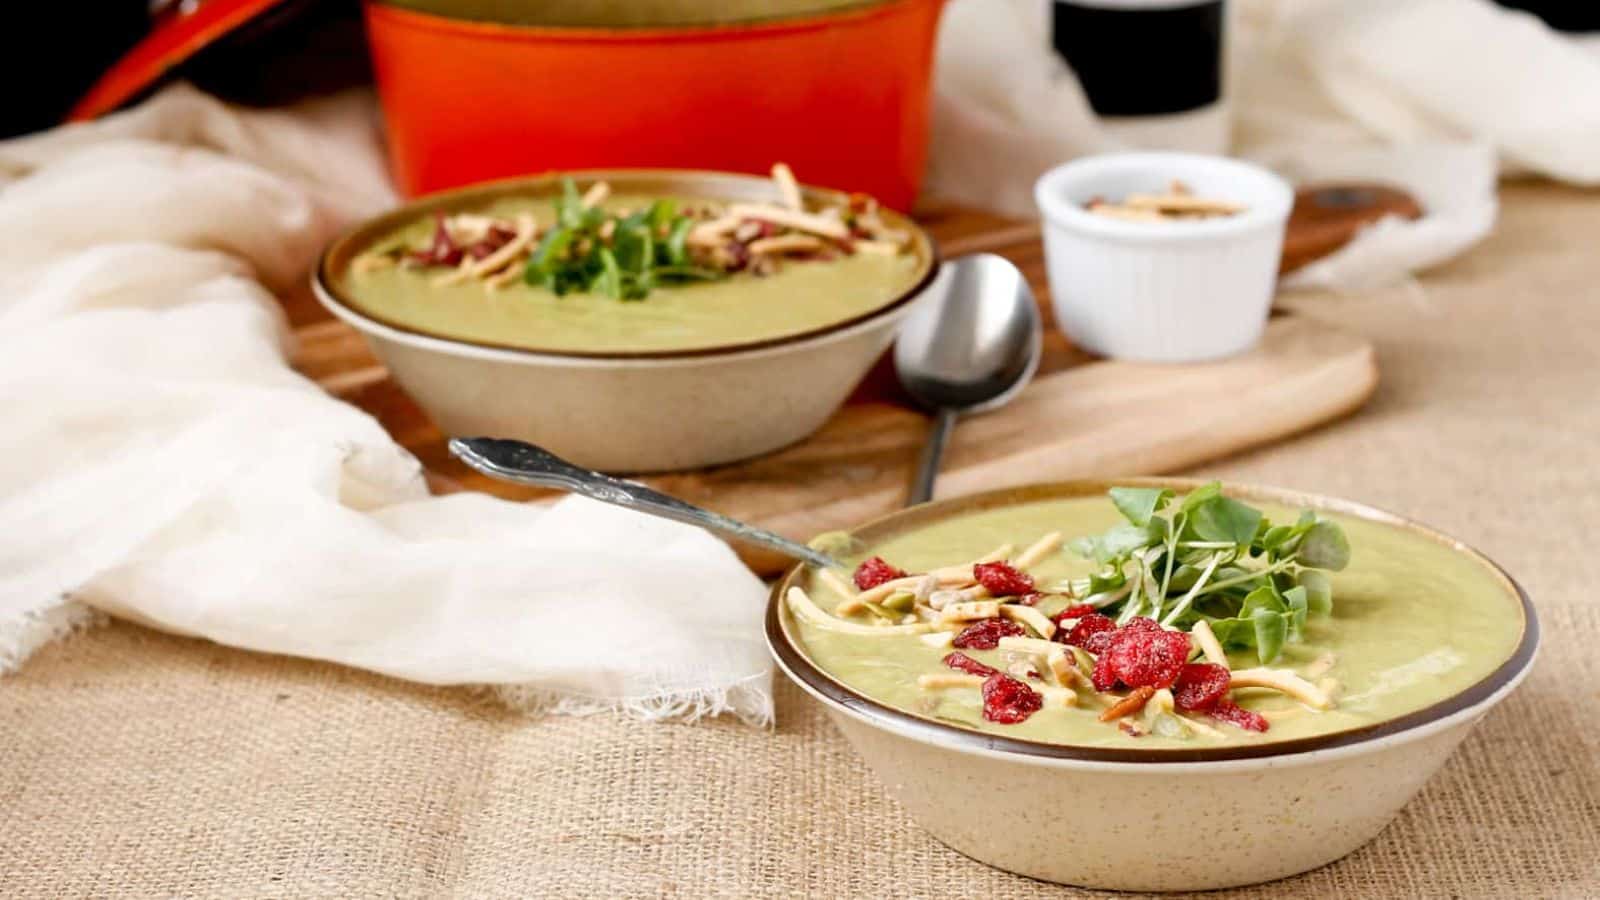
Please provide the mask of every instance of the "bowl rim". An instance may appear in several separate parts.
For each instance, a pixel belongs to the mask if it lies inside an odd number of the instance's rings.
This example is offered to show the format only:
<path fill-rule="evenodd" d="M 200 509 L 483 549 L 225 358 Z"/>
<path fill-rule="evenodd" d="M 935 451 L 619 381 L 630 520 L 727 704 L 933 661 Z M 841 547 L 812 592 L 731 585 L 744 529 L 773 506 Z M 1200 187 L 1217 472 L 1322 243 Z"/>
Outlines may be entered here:
<path fill-rule="evenodd" d="M 863 312 L 803 331 L 755 340 L 736 341 L 678 350 L 628 351 L 579 351 L 536 348 L 438 335 L 369 313 L 352 304 L 333 274 L 380 235 L 437 211 L 537 190 L 543 193 L 567 176 L 578 180 L 606 180 L 615 186 L 632 181 L 741 184 L 748 188 L 772 184 L 766 176 L 711 170 L 660 168 L 608 168 L 553 171 L 485 181 L 428 194 L 364 220 L 340 233 L 325 247 L 311 273 L 312 288 L 320 302 L 338 317 L 359 328 L 368 323 L 394 333 L 424 339 L 431 349 L 462 348 L 508 354 L 543 361 L 602 361 L 607 362 L 692 360 L 721 357 L 797 344 L 849 330 L 900 310 L 923 293 L 941 271 L 943 262 L 937 241 L 911 217 L 883 207 L 880 212 L 894 228 L 905 229 L 912 235 L 913 251 L 924 263 L 916 280 L 888 300 Z M 802 184 L 802 194 L 809 199 L 848 200 L 849 192 Z M 705 198 L 716 198 L 716 191 L 703 189 Z"/>
<path fill-rule="evenodd" d="M 1359 752 L 1387 741 L 1421 737 L 1504 697 L 1530 671 L 1540 640 L 1540 622 L 1529 597 L 1518 582 L 1490 558 L 1464 542 L 1408 518 L 1372 506 L 1328 496 L 1264 485 L 1232 484 L 1223 489 L 1230 496 L 1323 510 L 1403 528 L 1467 555 L 1489 570 L 1520 603 L 1523 632 L 1509 657 L 1480 680 L 1425 707 L 1369 725 L 1304 738 L 1228 747 L 1151 749 L 1057 744 L 972 730 L 901 710 L 865 695 L 828 674 L 801 652 L 789 631 L 782 596 L 805 567 L 798 563 L 772 585 L 765 618 L 765 641 L 778 666 L 801 687 L 830 707 L 870 724 L 945 748 L 1013 759 L 1090 764 L 1119 769 L 1138 769 L 1152 765 L 1201 764 L 1199 768 L 1215 769 L 1231 764 L 1279 763 L 1335 751 Z M 1098 496 L 1113 486 L 1147 486 L 1189 491 L 1208 482 L 1193 478 L 1132 477 L 1035 483 L 932 502 L 879 517 L 850 531 L 871 541 L 953 515 L 1043 500 Z"/>
<path fill-rule="evenodd" d="M 534 40 L 585 43 L 694 42 L 732 38 L 756 37 L 833 27 L 849 22 L 899 13 L 916 6 L 941 0 L 858 0 L 834 8 L 789 14 L 774 14 L 722 22 L 627 26 L 573 25 L 533 25 L 453 16 L 372 0 L 364 0 L 365 16 L 390 17 L 397 23 L 410 27 L 458 33 L 481 39 L 520 41 Z"/>
<path fill-rule="evenodd" d="M 1168 243 L 1176 241 L 1207 240 L 1249 232 L 1285 228 L 1294 202 L 1294 189 L 1285 179 L 1262 166 L 1233 158 L 1192 153 L 1151 151 L 1107 153 L 1081 157 L 1049 169 L 1035 181 L 1033 193 L 1036 205 L 1047 224 L 1129 241 Z M 1269 204 L 1248 208 L 1237 215 L 1183 222 L 1130 222 L 1093 214 L 1062 197 L 1063 188 L 1096 179 L 1105 173 L 1148 170 L 1165 178 L 1182 177 L 1174 168 L 1204 169 L 1262 185 L 1274 196 Z"/>

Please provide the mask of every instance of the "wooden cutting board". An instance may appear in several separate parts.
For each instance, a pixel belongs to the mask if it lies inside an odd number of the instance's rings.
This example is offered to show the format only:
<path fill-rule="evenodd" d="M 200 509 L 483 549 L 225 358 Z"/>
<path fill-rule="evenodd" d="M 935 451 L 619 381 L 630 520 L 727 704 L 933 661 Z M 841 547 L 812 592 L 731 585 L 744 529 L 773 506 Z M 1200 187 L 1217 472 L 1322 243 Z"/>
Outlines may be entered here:
<path fill-rule="evenodd" d="M 948 256 L 983 250 L 1002 253 L 1022 267 L 1045 311 L 1045 357 L 1036 380 L 1005 409 L 963 421 L 957 429 L 939 481 L 940 497 L 1040 480 L 1172 472 L 1293 434 L 1358 409 L 1378 383 L 1374 349 L 1365 339 L 1315 321 L 1291 316 L 1274 317 L 1260 346 L 1248 354 L 1214 364 L 1160 365 L 1098 360 L 1077 350 L 1052 326 L 1037 227 L 964 210 L 935 208 L 919 214 Z M 846 407 L 817 434 L 796 446 L 759 459 L 707 470 L 641 479 L 669 493 L 797 538 L 855 524 L 901 506 L 929 420 L 899 397 L 889 367 L 880 364 Z M 443 436 L 370 355 L 358 334 L 301 297 L 288 305 L 300 344 L 295 365 L 324 386 L 373 414 L 424 463 L 435 491 L 481 490 L 511 499 L 536 499 L 547 492 L 488 480 L 449 457 Z M 775 572 L 783 561 L 739 547 L 758 572 Z"/>

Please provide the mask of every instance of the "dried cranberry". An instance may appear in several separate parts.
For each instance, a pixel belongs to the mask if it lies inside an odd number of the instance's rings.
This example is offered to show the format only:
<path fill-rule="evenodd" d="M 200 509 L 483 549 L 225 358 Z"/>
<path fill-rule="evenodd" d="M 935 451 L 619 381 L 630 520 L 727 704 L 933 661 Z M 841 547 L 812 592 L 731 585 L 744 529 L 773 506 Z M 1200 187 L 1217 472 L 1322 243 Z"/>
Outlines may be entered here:
<path fill-rule="evenodd" d="M 878 586 L 893 579 L 905 577 L 905 572 L 887 563 L 880 557 L 874 556 L 861 563 L 854 572 L 854 582 L 857 588 L 864 591 Z"/>
<path fill-rule="evenodd" d="M 435 216 L 435 227 L 431 243 L 425 250 L 413 252 L 411 256 L 426 265 L 451 266 L 458 265 L 463 257 L 463 251 L 455 243 L 446 226 L 443 213 Z"/>
<path fill-rule="evenodd" d="M 1117 676 L 1106 656 L 1102 655 L 1096 658 L 1094 667 L 1091 674 L 1091 682 L 1096 691 L 1103 692 L 1110 691 L 1116 686 Z"/>
<path fill-rule="evenodd" d="M 1089 634 L 1082 644 L 1083 649 L 1098 657 L 1105 654 L 1116 634 L 1116 630 L 1103 630 Z"/>
<path fill-rule="evenodd" d="M 1101 634 L 1107 635 L 1106 641 L 1116 627 L 1113 620 L 1102 614 L 1091 612 L 1079 618 L 1069 632 L 1057 632 L 1057 639 L 1066 644 L 1081 647 L 1097 655 L 1105 650 L 1102 645 L 1098 650 L 1090 645 L 1091 639 Z M 1056 617 L 1058 625 L 1064 615 Z"/>
<path fill-rule="evenodd" d="M 1019 571 L 1009 564 L 1004 562 L 974 563 L 973 572 L 975 580 L 993 596 L 1018 596 L 1031 593 L 1034 587 L 1033 577 Z"/>
<path fill-rule="evenodd" d="M 1108 664 L 1118 680 L 1131 688 L 1145 687 L 1166 688 L 1174 684 L 1181 673 L 1190 650 L 1189 637 L 1184 633 L 1159 629 L 1152 631 L 1142 627 L 1136 629 L 1131 622 L 1116 633 L 1102 658 Z"/>
<path fill-rule="evenodd" d="M 1174 690 L 1174 700 L 1177 708 L 1192 711 L 1209 711 L 1227 696 L 1231 680 L 1229 670 L 1224 666 L 1208 663 L 1191 663 L 1183 666 Z"/>
<path fill-rule="evenodd" d="M 995 649 L 998 645 L 999 639 L 1008 636 L 1022 636 L 1025 632 L 1021 626 L 1009 620 L 1000 618 L 989 618 L 970 624 L 953 639 L 952 646 L 959 648 L 984 649 Z"/>
<path fill-rule="evenodd" d="M 1269 724 L 1265 718 L 1259 714 L 1252 711 L 1241 708 L 1229 700 L 1223 699 L 1209 712 L 1215 718 L 1243 729 L 1261 732 L 1268 731 Z"/>
<path fill-rule="evenodd" d="M 998 670 L 973 659 L 965 654 L 958 652 L 953 652 L 946 655 L 943 659 L 944 664 L 949 667 L 970 674 L 987 677 L 996 674 Z"/>
<path fill-rule="evenodd" d="M 1079 619 L 1096 612 L 1096 607 L 1089 604 L 1077 604 L 1062 610 L 1055 618 L 1058 623 L 1062 619 Z"/>
<path fill-rule="evenodd" d="M 1042 593 L 1034 591 L 1020 597 L 1014 602 L 1027 606 L 1036 606 L 1046 595 Z"/>
<path fill-rule="evenodd" d="M 983 715 L 985 719 L 1002 724 L 1014 724 L 1022 722 L 1042 707 L 1042 696 L 1022 682 L 1005 674 L 995 673 L 985 680 L 981 689 L 983 700 Z"/>
<path fill-rule="evenodd" d="M 1131 631 L 1141 631 L 1153 633 L 1160 632 L 1163 630 L 1157 621 L 1151 618 L 1142 616 L 1131 619 L 1120 628 Z"/>

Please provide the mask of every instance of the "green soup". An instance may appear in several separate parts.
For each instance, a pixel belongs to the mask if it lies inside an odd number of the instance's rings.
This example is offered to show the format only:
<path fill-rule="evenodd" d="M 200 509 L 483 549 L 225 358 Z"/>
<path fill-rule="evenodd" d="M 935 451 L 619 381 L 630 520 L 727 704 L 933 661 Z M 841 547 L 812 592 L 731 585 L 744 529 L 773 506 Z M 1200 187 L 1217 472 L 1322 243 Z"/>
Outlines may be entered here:
<path fill-rule="evenodd" d="M 982 718 L 979 691 L 974 686 L 928 690 L 918 686 L 919 675 L 951 671 L 940 662 L 951 649 L 926 645 L 917 635 L 859 635 L 830 630 L 792 616 L 801 652 L 839 681 L 883 703 L 917 715 L 1008 737 L 1091 747 L 1184 748 L 1293 740 L 1367 726 L 1430 706 L 1477 683 L 1511 657 L 1524 631 L 1523 610 L 1513 591 L 1490 567 L 1419 532 L 1351 517 L 1328 515 L 1344 527 L 1353 551 L 1349 567 L 1333 576 L 1333 614 L 1310 619 L 1303 642 L 1286 645 L 1275 668 L 1300 669 L 1331 653 L 1332 665 L 1326 674 L 1339 684 L 1334 707 L 1316 711 L 1276 691 L 1252 688 L 1233 691 L 1239 705 L 1266 715 L 1271 727 L 1263 734 L 1220 725 L 1221 737 L 1162 737 L 1152 732 L 1134 738 L 1099 720 L 1101 707 L 1084 703 L 1072 708 L 1046 701 L 1042 709 L 1017 725 L 996 724 Z M 912 573 L 971 560 L 1007 542 L 1021 547 L 1049 532 L 1061 531 L 1070 537 L 1099 532 L 1121 519 L 1104 497 L 1044 501 L 961 515 L 896 536 L 865 549 L 855 560 L 875 554 Z M 1040 585 L 1087 574 L 1093 565 L 1062 549 L 1031 570 Z M 831 612 L 841 597 L 814 579 L 801 583 L 818 606 Z M 1002 671 L 1018 657 L 998 649 L 961 651 Z M 1270 504 L 1258 504 L 1273 520 L 1293 520 L 1297 511 Z M 1235 670 L 1260 665 L 1253 653 L 1229 655 Z"/>
<path fill-rule="evenodd" d="M 517 281 L 494 290 L 474 281 L 438 285 L 442 269 L 393 267 L 338 273 L 335 280 L 352 307 L 374 319 L 411 331 L 479 343 L 551 352 L 618 353 L 688 351 L 772 340 L 812 331 L 880 309 L 914 287 L 928 264 L 913 252 L 894 256 L 860 253 L 827 260 L 785 262 L 776 273 L 764 276 L 738 274 L 719 281 L 657 288 L 641 301 L 623 301 L 588 292 L 562 295 Z M 531 213 L 543 227 L 555 217 L 549 198 L 507 198 L 473 210 L 504 219 Z M 426 217 L 376 238 L 373 248 L 424 242 L 434 226 Z M 616 196 L 605 204 L 611 209 L 642 208 L 656 198 Z"/>

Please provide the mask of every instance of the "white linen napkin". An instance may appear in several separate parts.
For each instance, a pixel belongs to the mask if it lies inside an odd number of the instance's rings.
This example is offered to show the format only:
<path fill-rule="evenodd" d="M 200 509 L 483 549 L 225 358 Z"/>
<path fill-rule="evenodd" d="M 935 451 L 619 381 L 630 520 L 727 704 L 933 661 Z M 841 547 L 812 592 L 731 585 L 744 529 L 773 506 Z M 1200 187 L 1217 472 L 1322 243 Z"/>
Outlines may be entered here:
<path fill-rule="evenodd" d="M 1286 280 L 1284 285 L 1355 289 L 1397 279 L 1452 258 L 1489 234 L 1497 211 L 1494 186 L 1498 162 L 1506 171 L 1531 172 L 1581 184 L 1600 183 L 1600 57 L 1595 49 L 1553 32 L 1530 15 L 1506 10 L 1484 0 L 1238 0 L 1230 5 L 1227 90 L 1234 121 L 1234 153 L 1272 165 L 1299 182 L 1353 179 L 1386 182 L 1407 189 L 1426 207 L 1422 220 L 1388 219 L 1368 228 L 1346 247 Z M 935 196 L 1019 216 L 1034 216 L 1031 185 L 1045 169 L 1076 156 L 1128 148 L 1100 127 L 1070 70 L 1050 48 L 1039 0 L 952 0 L 940 34 L 928 191 Z"/>
<path fill-rule="evenodd" d="M 0 673 L 16 668 L 39 646 L 106 613 L 243 648 L 329 660 L 431 684 L 488 685 L 519 708 L 575 713 L 618 708 L 651 718 L 733 713 L 756 725 L 771 721 L 770 667 L 760 638 L 764 588 L 725 545 L 699 530 L 572 498 L 549 505 L 515 504 L 473 494 L 429 498 L 419 464 L 368 415 L 327 395 L 287 365 L 288 333 L 272 293 L 299 287 L 320 248 L 349 220 L 391 204 L 368 95 L 347 95 L 283 112 L 240 111 L 179 85 L 126 114 L 0 144 L 0 352 L 0 588 Z"/>

